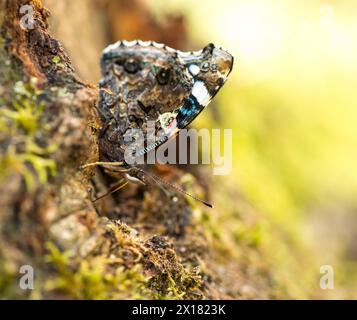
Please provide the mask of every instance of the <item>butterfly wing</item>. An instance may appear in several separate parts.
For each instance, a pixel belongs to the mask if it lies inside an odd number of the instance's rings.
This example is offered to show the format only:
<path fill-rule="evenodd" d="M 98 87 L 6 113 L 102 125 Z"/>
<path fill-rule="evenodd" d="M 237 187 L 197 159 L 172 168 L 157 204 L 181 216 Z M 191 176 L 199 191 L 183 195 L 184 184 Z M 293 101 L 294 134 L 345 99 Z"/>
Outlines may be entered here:
<path fill-rule="evenodd" d="M 200 51 L 187 53 L 172 49 L 164 45 L 153 42 L 131 41 L 133 42 L 121 41 L 104 50 L 102 58 L 102 69 L 103 77 L 101 90 L 104 96 L 111 97 L 100 102 L 99 110 L 104 116 L 107 124 L 105 134 L 101 140 L 100 148 L 104 159 L 111 161 L 124 161 L 128 163 L 155 149 L 164 143 L 193 121 L 206 106 L 221 87 L 226 79 L 232 67 L 233 60 L 232 56 L 222 49 L 210 44 Z M 153 122 L 156 138 L 153 142 L 148 139 L 148 122 Z M 134 141 L 125 138 L 129 132 L 134 132 L 140 129 L 142 138 Z M 135 152 L 127 152 L 129 145 Z M 116 92 L 111 92 L 113 87 Z"/>

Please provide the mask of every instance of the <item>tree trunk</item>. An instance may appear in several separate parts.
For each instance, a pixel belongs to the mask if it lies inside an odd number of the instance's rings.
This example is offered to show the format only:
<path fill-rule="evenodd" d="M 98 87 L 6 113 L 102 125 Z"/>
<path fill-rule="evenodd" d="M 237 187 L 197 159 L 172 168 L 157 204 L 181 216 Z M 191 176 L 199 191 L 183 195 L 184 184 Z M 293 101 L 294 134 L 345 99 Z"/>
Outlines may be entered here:
<path fill-rule="evenodd" d="M 100 125 L 96 112 L 96 103 L 98 91 L 95 86 L 82 82 L 75 73 L 70 60 L 60 43 L 48 33 L 49 12 L 43 7 L 41 1 L 11 0 L 1 2 L 2 21 L 1 36 L 1 98 L 0 147 L 1 156 L 0 169 L 1 178 L 0 211 L 0 240 L 2 245 L 0 251 L 0 294 L 5 297 L 54 298 L 62 297 L 83 298 L 154 298 L 163 297 L 186 298 L 204 298 L 204 288 L 197 258 L 178 257 L 173 245 L 166 237 L 153 234 L 168 234 L 166 226 L 157 222 L 170 215 L 172 224 L 178 223 L 180 231 L 176 234 L 174 225 L 171 233 L 183 239 L 174 244 L 181 245 L 193 239 L 182 237 L 182 229 L 187 225 L 191 210 L 186 202 L 179 208 L 173 208 L 158 190 L 142 198 L 142 193 L 134 187 L 126 191 L 126 195 L 118 199 L 109 198 L 95 206 L 91 201 L 91 192 L 100 185 L 105 185 L 105 179 L 97 175 L 92 179 L 94 170 L 81 170 L 80 165 L 98 160 L 97 135 Z M 35 275 L 33 289 L 23 288 L 18 280 L 23 265 L 32 266 Z M 21 11 L 29 2 L 32 6 L 34 21 L 33 28 L 24 28 L 31 20 L 23 20 L 28 11 Z M 124 215 L 131 212 L 131 227 L 123 223 Z M 203 246 L 205 237 L 201 236 L 196 246 Z M 174 178 L 182 175 L 177 169 Z"/>

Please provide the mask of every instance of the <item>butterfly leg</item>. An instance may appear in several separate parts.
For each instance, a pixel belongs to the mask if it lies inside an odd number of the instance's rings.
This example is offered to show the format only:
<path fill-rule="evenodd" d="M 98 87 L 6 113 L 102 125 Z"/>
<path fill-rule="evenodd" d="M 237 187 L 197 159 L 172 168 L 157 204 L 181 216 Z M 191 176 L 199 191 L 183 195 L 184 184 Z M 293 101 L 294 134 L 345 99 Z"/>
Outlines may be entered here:
<path fill-rule="evenodd" d="M 123 166 L 126 164 L 123 162 L 103 162 L 97 161 L 99 162 L 89 163 L 81 166 L 81 169 L 84 169 L 88 167 L 95 166 L 112 166 L 116 167 L 119 166 Z"/>
<path fill-rule="evenodd" d="M 109 195 L 114 193 L 123 188 L 129 183 L 129 181 L 125 179 L 121 179 L 121 180 L 114 184 L 109 188 L 107 192 L 106 192 L 102 195 L 94 199 L 93 202 L 95 202 Z"/>

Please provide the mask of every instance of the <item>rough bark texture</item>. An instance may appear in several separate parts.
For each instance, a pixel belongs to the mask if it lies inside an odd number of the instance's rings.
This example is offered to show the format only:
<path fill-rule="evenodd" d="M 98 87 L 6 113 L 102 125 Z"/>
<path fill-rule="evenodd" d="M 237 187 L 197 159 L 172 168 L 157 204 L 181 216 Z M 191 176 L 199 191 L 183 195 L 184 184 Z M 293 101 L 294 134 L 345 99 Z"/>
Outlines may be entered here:
<path fill-rule="evenodd" d="M 265 297 L 272 293 L 261 288 L 270 288 L 269 271 L 263 266 L 257 267 L 254 281 L 259 284 L 255 287 L 244 285 L 248 259 L 237 268 L 238 257 L 223 244 L 225 240 L 216 241 L 219 237 L 207 213 L 198 205 L 180 196 L 175 204 L 158 189 L 133 186 L 94 205 L 90 200 L 92 191 L 105 191 L 108 186 L 108 178 L 91 170 L 81 170 L 80 166 L 98 159 L 97 135 L 101 125 L 96 115 L 97 86 L 85 83 L 77 77 L 67 54 L 59 42 L 48 33 L 48 12 L 38 0 L 31 1 L 35 14 L 34 30 L 23 30 L 20 26 L 20 7 L 29 0 L 2 0 L 1 5 L 0 88 L 1 92 L 0 157 L 0 243 L 0 297 L 55 298 L 184 298 L 197 299 L 208 298 Z M 156 168 L 167 180 L 182 184 L 189 191 L 204 194 L 205 183 L 198 184 L 192 175 L 175 168 Z M 36 274 L 34 290 L 21 290 L 18 285 L 20 265 L 33 265 Z M 127 2 L 127 12 L 130 16 L 130 6 Z"/>
<path fill-rule="evenodd" d="M 1 154 L 1 187 L 3 191 L 0 200 L 2 258 L 7 269 L 6 264 L 10 265 L 10 273 L 21 264 L 37 265 L 45 253 L 45 242 L 48 238 L 49 231 L 54 222 L 72 211 L 78 211 L 80 207 L 82 213 L 95 214 L 93 206 L 87 198 L 86 177 L 79 169 L 80 163 L 96 160 L 97 154 L 95 129 L 97 125 L 95 110 L 97 91 L 93 86 L 85 85 L 75 75 L 70 60 L 59 42 L 49 35 L 47 20 L 49 14 L 39 1 L 32 1 L 35 17 L 34 30 L 23 30 L 20 25 L 20 7 L 29 1 L 2 1 L 2 5 L 1 78 L 2 97 Z M 13 266 L 8 255 L 20 260 Z"/>

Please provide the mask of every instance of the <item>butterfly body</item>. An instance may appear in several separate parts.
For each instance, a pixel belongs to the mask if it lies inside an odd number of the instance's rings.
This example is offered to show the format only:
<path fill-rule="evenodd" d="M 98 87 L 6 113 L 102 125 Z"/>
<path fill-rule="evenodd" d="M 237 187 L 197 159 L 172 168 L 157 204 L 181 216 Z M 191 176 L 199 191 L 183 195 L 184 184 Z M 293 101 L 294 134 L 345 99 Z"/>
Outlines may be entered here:
<path fill-rule="evenodd" d="M 100 93 L 98 105 L 98 109 L 103 126 L 99 141 L 100 161 L 105 162 L 120 162 L 124 164 L 123 168 L 116 168 L 106 165 L 107 171 L 116 171 L 125 172 L 127 177 L 141 181 L 145 180 L 138 170 L 132 170 L 133 166 L 128 160 L 127 147 L 135 149 L 136 153 L 129 155 L 131 160 L 144 155 L 164 143 L 192 122 L 197 115 L 204 109 L 223 85 L 227 78 L 233 66 L 233 57 L 226 51 L 212 44 L 196 52 L 182 52 L 154 42 L 144 42 L 139 40 L 130 42 L 126 41 L 120 41 L 106 48 L 103 52 L 101 60 L 102 78 L 100 85 Z M 155 134 L 159 137 L 154 142 L 146 140 L 150 120 L 154 125 Z M 135 130 L 141 130 L 144 141 L 135 136 Z M 131 132 L 132 139 L 125 138 Z"/>

